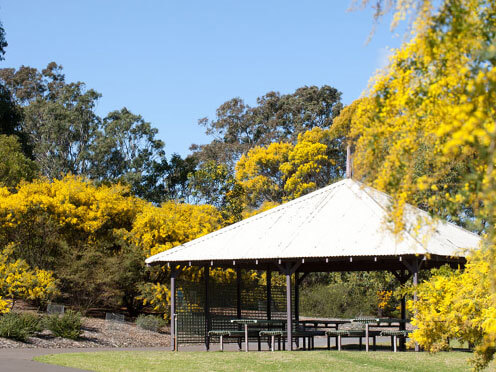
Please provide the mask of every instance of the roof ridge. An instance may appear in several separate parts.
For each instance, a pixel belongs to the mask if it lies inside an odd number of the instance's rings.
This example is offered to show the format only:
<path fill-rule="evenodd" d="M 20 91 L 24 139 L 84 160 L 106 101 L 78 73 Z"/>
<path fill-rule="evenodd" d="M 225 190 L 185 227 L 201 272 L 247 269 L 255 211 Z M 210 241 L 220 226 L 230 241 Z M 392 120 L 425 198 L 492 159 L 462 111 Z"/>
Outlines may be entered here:
<path fill-rule="evenodd" d="M 465 233 L 469 233 L 475 237 L 480 238 L 480 236 L 473 232 L 444 219 L 440 217 L 433 215 L 426 211 L 409 203 L 405 203 L 405 206 L 409 209 L 411 213 L 415 214 L 420 212 L 421 216 L 418 217 L 423 217 L 432 220 L 428 222 L 441 223 L 449 225 Z M 384 210 L 385 212 L 389 213 L 389 211 L 383 206 L 368 192 L 367 188 L 381 194 L 389 200 L 394 199 L 389 195 L 382 191 L 358 181 L 354 181 L 363 187 L 365 194 Z M 426 252 L 427 250 L 422 242 L 410 231 L 406 229 L 403 229 L 402 232 L 408 237 L 412 239 L 420 245 L 421 245 Z M 436 232 L 438 229 L 436 226 L 432 226 Z"/>
<path fill-rule="evenodd" d="M 441 221 L 439 222 L 445 223 L 463 232 L 467 232 L 471 234 L 476 237 L 480 238 L 480 235 L 472 231 L 468 230 L 463 227 L 458 225 L 455 223 L 435 215 L 431 215 L 429 212 L 409 203 L 405 203 L 406 206 L 415 210 L 417 210 L 424 214 L 431 219 Z M 389 199 L 393 199 L 390 195 L 384 192 L 366 184 L 356 180 L 353 181 L 367 188 L 374 190 L 374 191 L 383 195 Z"/>
<path fill-rule="evenodd" d="M 193 245 L 198 244 L 202 241 L 215 238 L 217 236 L 239 228 L 247 224 L 251 221 L 254 221 L 260 219 L 296 204 L 298 204 L 315 197 L 331 189 L 331 190 L 345 184 L 348 179 L 344 179 L 331 184 L 300 197 L 279 205 L 266 211 L 257 214 L 240 221 L 199 237 L 156 254 L 165 256 L 174 252 L 180 251 Z M 152 255 L 148 258 L 155 256 L 156 255 Z"/>
<path fill-rule="evenodd" d="M 308 216 L 308 218 L 306 219 L 297 227 L 292 235 L 292 237 L 294 237 L 298 235 L 304 225 L 313 219 L 317 214 L 329 200 L 331 198 L 335 196 L 334 192 L 331 194 L 327 194 L 318 206 L 313 210 L 311 212 Z M 286 242 L 285 246 L 280 245 L 281 249 L 285 249 L 290 245 L 290 241 Z M 339 188 L 335 187 L 328 189 L 334 191 Z M 342 184 L 346 186 L 346 183 L 342 182 L 344 183 Z"/>
<path fill-rule="evenodd" d="M 367 188 L 372 190 L 375 192 L 381 193 L 383 195 L 390 201 L 393 199 L 391 196 L 383 192 L 365 184 L 360 182 L 356 181 L 362 188 L 365 194 L 386 213 L 389 214 L 389 211 L 380 203 L 368 192 Z M 405 235 L 419 245 L 426 252 L 428 251 L 427 250 L 422 242 L 418 240 L 415 236 L 405 229 L 402 230 L 403 235 Z M 423 210 L 408 203 L 405 204 L 408 206 L 414 208 L 425 213 Z"/>

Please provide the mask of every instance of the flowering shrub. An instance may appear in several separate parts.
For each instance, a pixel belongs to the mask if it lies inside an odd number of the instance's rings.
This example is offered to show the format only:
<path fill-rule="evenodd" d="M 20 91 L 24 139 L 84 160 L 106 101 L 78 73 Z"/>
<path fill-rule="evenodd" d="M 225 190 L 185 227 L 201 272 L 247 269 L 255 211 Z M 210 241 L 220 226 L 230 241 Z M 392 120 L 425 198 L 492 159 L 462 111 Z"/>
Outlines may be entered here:
<path fill-rule="evenodd" d="M 447 348 L 447 337 L 460 339 L 476 345 L 477 360 L 474 367 L 481 368 L 492 358 L 496 343 L 496 304 L 494 294 L 496 279 L 496 127 L 496 45 L 494 41 L 494 20 L 496 16 L 496 2 L 488 0 L 443 0 L 436 10 L 431 0 L 397 2 L 396 22 L 408 13 L 408 7 L 417 4 L 415 21 L 412 26 L 412 38 L 392 54 L 389 65 L 375 77 L 368 93 L 343 114 L 348 115 L 342 127 L 349 128 L 348 137 L 355 147 L 354 164 L 355 176 L 394 196 L 395 203 L 391 212 L 395 232 L 399 232 L 405 228 L 403 217 L 406 202 L 418 205 L 434 213 L 482 234 L 484 239 L 484 250 L 472 254 L 465 272 L 437 271 L 432 278 L 418 287 L 419 301 L 416 305 L 410 302 L 409 307 L 416 313 L 415 324 L 418 328 L 412 338 L 431 352 Z"/>
<path fill-rule="evenodd" d="M 9 312 L 14 303 L 15 299 L 20 298 L 31 300 L 35 300 L 43 303 L 58 293 L 57 282 L 52 273 L 48 271 L 37 269 L 31 269 L 24 260 L 11 258 L 12 250 L 9 246 L 0 253 L 0 314 Z"/>
<path fill-rule="evenodd" d="M 415 288 L 411 288 L 411 291 L 417 291 L 418 298 L 417 303 L 411 300 L 407 302 L 408 309 L 416 315 L 412 323 L 416 328 L 412 335 L 412 339 L 431 352 L 449 349 L 448 339 L 457 340 L 475 346 L 476 356 L 473 360 L 476 369 L 484 367 L 492 358 L 495 351 L 494 346 L 496 330 L 496 316 L 495 295 L 491 286 L 490 267 L 488 256 L 491 253 L 487 250 L 481 250 L 471 255 L 464 271 L 451 269 L 446 267 L 433 271 L 432 277 Z"/>

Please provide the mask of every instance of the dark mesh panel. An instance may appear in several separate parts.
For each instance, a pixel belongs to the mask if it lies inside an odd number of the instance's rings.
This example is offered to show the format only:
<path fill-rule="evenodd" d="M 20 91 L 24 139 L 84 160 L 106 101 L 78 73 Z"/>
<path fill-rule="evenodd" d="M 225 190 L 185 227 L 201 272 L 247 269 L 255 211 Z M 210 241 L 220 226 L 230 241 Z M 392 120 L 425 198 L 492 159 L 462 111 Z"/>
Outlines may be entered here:
<path fill-rule="evenodd" d="M 193 282 L 182 280 L 179 276 L 178 281 L 178 289 L 176 294 L 178 343 L 203 343 L 208 330 L 243 330 L 241 326 L 231 323 L 231 319 L 237 318 L 237 284 L 235 280 L 230 283 L 217 283 L 210 277 L 208 290 L 209 304 L 209 323 L 205 315 L 205 281 Z M 267 295 L 266 286 L 254 282 L 241 282 L 241 319 L 267 319 Z M 271 319 L 286 319 L 286 286 L 273 286 L 271 290 Z M 294 313 L 294 289 L 292 294 L 293 304 L 293 315 Z M 237 340 L 228 338 L 226 342 L 234 342 Z M 213 338 L 211 342 L 217 342 L 217 338 Z"/>

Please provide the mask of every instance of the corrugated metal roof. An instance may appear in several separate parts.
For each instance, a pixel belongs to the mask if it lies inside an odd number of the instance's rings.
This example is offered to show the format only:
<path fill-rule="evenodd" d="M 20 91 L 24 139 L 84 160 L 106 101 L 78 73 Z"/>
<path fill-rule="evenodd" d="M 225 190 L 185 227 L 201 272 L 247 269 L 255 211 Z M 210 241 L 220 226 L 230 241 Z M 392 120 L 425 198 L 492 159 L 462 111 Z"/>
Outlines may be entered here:
<path fill-rule="evenodd" d="M 463 256 L 466 249 L 478 248 L 480 241 L 479 236 L 450 223 L 432 219 L 426 212 L 408 205 L 405 212 L 406 230 L 398 236 L 391 231 L 388 221 L 388 211 L 391 201 L 389 196 L 377 190 L 350 179 L 345 179 L 287 203 L 179 246 L 152 256 L 145 261 L 149 264 L 155 262 L 217 261 L 223 260 L 274 259 L 317 257 L 383 256 L 409 255 L 413 254 L 447 256 Z"/>

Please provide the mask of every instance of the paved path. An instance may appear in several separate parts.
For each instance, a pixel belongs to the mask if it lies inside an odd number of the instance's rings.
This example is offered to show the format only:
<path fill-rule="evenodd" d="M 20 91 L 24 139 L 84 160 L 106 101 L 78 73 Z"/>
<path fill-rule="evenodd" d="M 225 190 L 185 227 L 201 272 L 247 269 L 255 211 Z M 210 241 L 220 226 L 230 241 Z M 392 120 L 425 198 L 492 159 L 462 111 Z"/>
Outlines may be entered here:
<path fill-rule="evenodd" d="M 58 366 L 41 363 L 34 361 L 33 358 L 37 356 L 49 354 L 65 353 L 86 352 L 109 351 L 133 351 L 140 350 L 159 351 L 170 350 L 169 348 L 165 349 L 166 348 L 62 348 L 56 349 L 34 348 L 27 348 L 9 349 L 0 349 L 0 372 L 59 372 L 84 371 L 79 369 Z"/>

